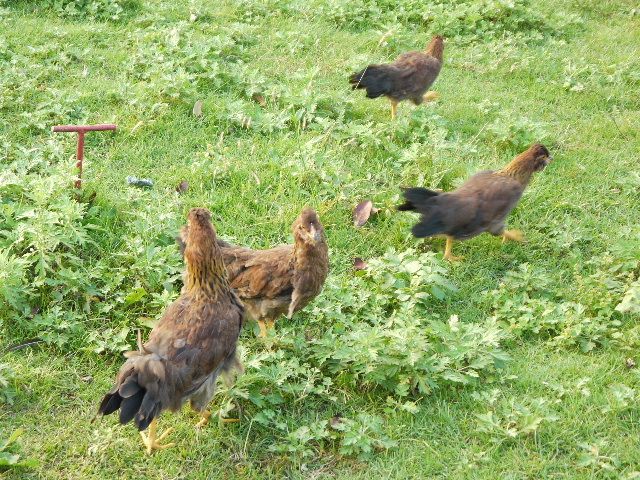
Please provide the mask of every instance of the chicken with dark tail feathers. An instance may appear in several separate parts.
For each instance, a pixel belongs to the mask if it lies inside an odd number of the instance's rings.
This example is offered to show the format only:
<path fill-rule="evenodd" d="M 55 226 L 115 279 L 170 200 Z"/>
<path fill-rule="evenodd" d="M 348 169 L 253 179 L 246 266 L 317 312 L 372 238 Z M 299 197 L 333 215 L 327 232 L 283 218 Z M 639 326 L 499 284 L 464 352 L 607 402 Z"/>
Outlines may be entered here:
<path fill-rule="evenodd" d="M 413 51 L 400 55 L 393 63 L 387 64 L 370 65 L 363 70 L 353 74 L 349 79 L 353 89 L 366 89 L 366 96 L 371 99 L 385 96 L 391 101 L 391 117 L 395 120 L 398 103 L 404 100 L 411 100 L 416 106 L 435 99 L 439 96 L 434 92 L 427 92 L 438 76 L 442 67 L 444 46 L 443 36 L 436 35 L 432 39 L 425 51 Z"/>
<path fill-rule="evenodd" d="M 438 235 L 446 235 L 446 244 L 444 258 L 448 260 L 460 260 L 452 254 L 453 240 L 465 240 L 486 232 L 502 237 L 502 240 L 523 241 L 522 232 L 515 230 L 505 230 L 505 219 L 517 204 L 534 173 L 541 171 L 551 162 L 552 158 L 547 148 L 540 144 L 534 144 L 528 149 L 515 157 L 505 168 L 495 171 L 483 171 L 476 174 L 454 191 L 441 193 L 422 188 L 408 188 L 403 190 L 405 203 L 396 207 L 402 211 L 415 211 L 421 214 L 420 221 L 412 228 L 413 236 L 420 238 Z"/>
<path fill-rule="evenodd" d="M 206 209 L 196 208 L 189 212 L 187 233 L 183 235 L 185 264 L 184 286 L 178 299 L 171 304 L 150 334 L 148 341 L 137 351 L 126 352 L 127 359 L 118 373 L 114 387 L 105 395 L 98 409 L 98 414 L 107 415 L 118 411 L 121 425 L 133 421 L 141 434 L 147 453 L 174 445 L 162 443 L 171 429 L 158 436 L 156 428 L 157 419 L 164 410 L 178 411 L 186 401 L 190 401 L 191 407 L 202 415 L 197 427 L 205 426 L 210 415 L 207 406 L 214 394 L 218 375 L 230 377 L 234 370 L 242 371 L 242 367 L 236 356 L 236 347 L 244 316 L 244 308 L 229 284 L 221 250 L 217 243 L 215 230 Z"/>

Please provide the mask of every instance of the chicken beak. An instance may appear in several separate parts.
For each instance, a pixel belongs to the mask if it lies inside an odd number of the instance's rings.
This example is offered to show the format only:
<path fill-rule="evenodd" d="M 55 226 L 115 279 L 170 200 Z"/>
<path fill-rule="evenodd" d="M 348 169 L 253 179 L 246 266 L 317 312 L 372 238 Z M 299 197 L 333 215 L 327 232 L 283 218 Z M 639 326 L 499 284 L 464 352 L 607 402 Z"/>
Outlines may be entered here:
<path fill-rule="evenodd" d="M 312 225 L 311 224 L 308 234 L 309 232 L 309 238 L 314 242 L 319 242 L 321 239 L 321 235 L 320 231 L 316 230 L 316 228 Z"/>

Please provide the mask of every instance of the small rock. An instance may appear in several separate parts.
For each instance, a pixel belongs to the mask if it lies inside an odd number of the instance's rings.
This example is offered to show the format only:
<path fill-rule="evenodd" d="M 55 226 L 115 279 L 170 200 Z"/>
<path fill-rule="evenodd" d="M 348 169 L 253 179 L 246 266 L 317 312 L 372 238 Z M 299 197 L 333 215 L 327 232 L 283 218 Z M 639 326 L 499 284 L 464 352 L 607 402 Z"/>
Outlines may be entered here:
<path fill-rule="evenodd" d="M 143 188 L 149 188 L 153 187 L 153 181 L 149 179 L 139 178 L 138 178 L 134 176 L 127 176 L 126 179 L 127 183 L 131 185 Z"/>

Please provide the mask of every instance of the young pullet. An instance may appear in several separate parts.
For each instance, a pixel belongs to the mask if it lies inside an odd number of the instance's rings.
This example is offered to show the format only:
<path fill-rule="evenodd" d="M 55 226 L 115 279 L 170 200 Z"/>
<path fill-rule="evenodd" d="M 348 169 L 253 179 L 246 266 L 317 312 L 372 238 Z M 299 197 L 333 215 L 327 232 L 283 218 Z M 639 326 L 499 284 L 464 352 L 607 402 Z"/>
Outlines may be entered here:
<path fill-rule="evenodd" d="M 486 232 L 503 237 L 503 242 L 507 240 L 523 241 L 522 232 L 515 230 L 505 230 L 505 219 L 516 205 L 534 173 L 542 170 L 553 160 L 546 148 L 540 144 L 534 144 L 529 149 L 515 157 L 505 168 L 495 171 L 482 171 L 473 176 L 457 189 L 451 192 L 440 193 L 422 188 L 412 188 L 404 189 L 405 203 L 396 208 L 403 211 L 415 211 L 421 214 L 420 221 L 412 229 L 413 236 L 420 238 L 437 235 L 446 235 L 446 245 L 444 258 L 448 260 L 458 260 L 462 258 L 453 256 L 452 251 L 453 240 L 465 240 Z"/>
<path fill-rule="evenodd" d="M 400 55 L 393 63 L 388 64 L 370 65 L 363 70 L 352 75 L 349 79 L 353 89 L 366 89 L 366 96 L 373 99 L 384 95 L 391 101 L 391 114 L 393 120 L 396 116 L 397 104 L 404 100 L 411 100 L 415 105 L 419 105 L 426 101 L 434 100 L 438 95 L 434 92 L 427 92 L 429 88 L 436 80 L 442 68 L 444 44 L 443 37 L 436 35 L 432 39 L 425 51 L 414 51 Z"/>
<path fill-rule="evenodd" d="M 273 327 L 275 321 L 281 314 L 286 314 L 288 318 L 303 308 L 320 293 L 328 273 L 328 247 L 323 227 L 316 212 L 312 209 L 306 207 L 291 226 L 295 244 L 278 246 L 267 250 L 254 250 L 243 247 L 234 246 L 219 240 L 225 264 L 227 268 L 231 285 L 237 292 L 247 310 L 248 315 L 259 323 L 261 337 L 265 337 L 268 329 Z"/>
<path fill-rule="evenodd" d="M 241 370 L 242 366 L 236 358 L 236 347 L 244 316 L 244 308 L 229 284 L 220 249 L 217 243 L 215 230 L 206 209 L 196 208 L 189 211 L 187 228 L 183 235 L 185 264 L 184 286 L 178 299 L 171 304 L 150 334 L 148 341 L 137 351 L 127 352 L 127 359 L 118 373 L 115 385 L 104 397 L 97 412 L 105 416 L 120 409 L 119 418 L 121 425 L 133 420 L 140 432 L 148 454 L 157 449 L 163 449 L 173 445 L 161 443 L 170 430 L 157 437 L 156 428 L 157 417 L 165 410 L 177 411 L 188 399 L 194 410 L 200 413 L 201 417 L 198 427 L 205 425 L 211 415 L 206 406 L 214 395 L 218 374 L 231 374 L 232 370 Z M 148 428 L 148 436 L 142 432 Z"/>

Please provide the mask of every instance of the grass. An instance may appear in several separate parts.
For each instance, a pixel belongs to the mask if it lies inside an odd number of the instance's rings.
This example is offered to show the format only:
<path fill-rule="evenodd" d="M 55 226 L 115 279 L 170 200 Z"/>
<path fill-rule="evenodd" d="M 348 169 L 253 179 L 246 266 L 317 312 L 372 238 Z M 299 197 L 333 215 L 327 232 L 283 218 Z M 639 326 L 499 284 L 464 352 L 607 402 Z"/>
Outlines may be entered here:
<path fill-rule="evenodd" d="M 13 369 L 14 403 L 0 405 L 0 439 L 23 427 L 19 454 L 39 460 L 39 467 L 4 471 L 5 478 L 368 478 L 373 474 L 386 478 L 636 478 L 640 476 L 639 393 L 626 403 L 616 398 L 616 384 L 640 391 L 640 375 L 624 363 L 637 352 L 637 316 L 612 311 L 625 292 L 611 285 L 626 258 L 631 263 L 625 282 L 637 278 L 640 246 L 637 162 L 640 128 L 638 14 L 631 1 L 594 2 L 533 0 L 527 10 L 471 28 L 471 16 L 454 17 L 455 1 L 435 21 L 448 37 L 444 67 L 435 87 L 441 100 L 418 108 L 402 103 L 397 122 L 390 122 L 387 102 L 367 100 L 347 88 L 346 75 L 363 64 L 391 59 L 400 52 L 424 46 L 435 24 L 408 18 L 382 2 L 216 2 L 126 1 L 119 20 L 62 16 L 44 2 L 6 2 L 1 11 L 0 60 L 4 62 L 0 161 L 41 199 L 22 194 L 18 202 L 48 206 L 48 179 L 70 176 L 75 138 L 47 132 L 52 123 L 115 122 L 118 133 L 88 135 L 82 203 L 91 241 L 45 249 L 54 260 L 45 277 L 53 280 L 64 265 L 75 265 L 59 285 L 38 281 L 31 264 L 15 291 L 35 289 L 20 315 L 0 314 L 0 360 Z M 300 352 L 286 342 L 304 342 L 306 330 L 318 335 L 332 328 L 316 320 L 341 298 L 339 285 L 350 285 L 352 257 L 373 258 L 390 248 L 442 251 L 442 240 L 419 243 L 408 234 L 413 217 L 393 212 L 401 184 L 450 189 L 476 170 L 500 167 L 527 144 L 542 137 L 555 160 L 532 184 L 508 222 L 525 233 L 528 243 L 501 245 L 498 239 L 482 236 L 454 247 L 466 261 L 445 268 L 459 291 L 429 305 L 429 317 L 482 324 L 512 298 L 503 281 L 522 264 L 530 264 L 546 280 L 553 304 L 582 303 L 605 331 L 600 338 L 577 319 L 580 339 L 595 345 L 556 341 L 561 335 L 527 331 L 502 343 L 512 359 L 503 370 L 490 371 L 470 386 L 445 385 L 417 398 L 396 396 L 379 388 L 354 387 L 335 373 L 337 400 L 303 395 L 279 408 L 283 430 L 260 423 L 261 410 L 246 400 L 242 423 L 195 432 L 191 412 L 163 416 L 160 428 L 174 427 L 176 447 L 147 458 L 133 428 L 117 426 L 112 418 L 90 423 L 100 397 L 108 388 L 122 360 L 111 337 L 105 339 L 107 353 L 96 354 L 90 333 L 129 327 L 126 344 L 133 346 L 140 317 L 156 317 L 175 292 L 180 260 L 172 239 L 190 207 L 207 206 L 221 236 L 259 249 L 289 240 L 290 223 L 305 204 L 317 207 L 329 236 L 333 288 L 290 322 L 278 322 L 274 349 Z M 372 433 L 398 442 L 368 455 L 339 455 L 338 442 L 313 438 L 304 445 L 291 443 L 288 432 L 338 414 L 354 419 L 360 411 L 383 418 L 383 431 Z M 31 258 L 8 224 L 10 202 L 2 199 L 1 248 Z M 351 208 L 366 197 L 383 210 L 360 230 L 352 228 Z M 248 328 L 240 338 L 246 362 L 268 352 Z M 156 184 L 148 191 L 126 186 L 125 176 L 150 177 Z M 49 342 L 7 353 L 6 347 L 38 335 Z M 124 296 L 140 285 L 148 292 L 141 302 L 128 304 Z M 492 410 L 499 426 L 485 427 L 477 417 Z M 430 4 L 420 8 L 408 0 L 397 4 L 414 13 L 437 8 Z M 62 308 L 52 327 L 44 318 L 58 303 Z M 419 410 L 410 414 L 396 406 L 410 398 Z M 530 425 L 531 433 L 504 435 L 503 430 Z M 63 230 L 38 220 L 43 236 Z M 203 100 L 203 118 L 193 118 L 194 101 Z M 367 22 L 348 14 L 366 5 Z M 181 196 L 173 190 L 184 179 L 190 188 Z M 539 15 L 545 20 L 535 28 L 515 20 L 533 21 Z M 249 366 L 245 382 L 250 386 L 258 368 Z M 266 108 L 251 100 L 254 92 L 265 96 Z M 100 287 L 85 299 L 85 283 Z M 0 271 L 7 286 L 13 268 Z M 64 208 L 77 203 L 69 191 L 65 201 Z M 111 292 L 94 306 L 91 296 Z M 69 329 L 58 327 L 67 312 Z M 545 408 L 531 404 L 540 397 Z M 610 311 L 606 319 L 593 313 Z"/>

